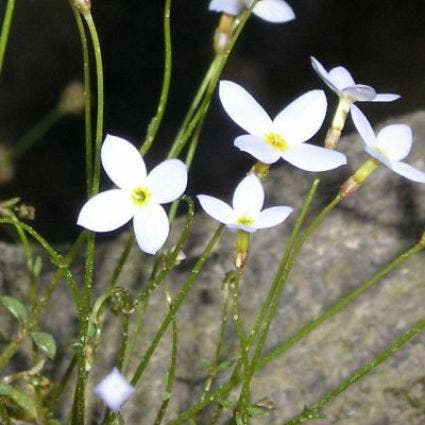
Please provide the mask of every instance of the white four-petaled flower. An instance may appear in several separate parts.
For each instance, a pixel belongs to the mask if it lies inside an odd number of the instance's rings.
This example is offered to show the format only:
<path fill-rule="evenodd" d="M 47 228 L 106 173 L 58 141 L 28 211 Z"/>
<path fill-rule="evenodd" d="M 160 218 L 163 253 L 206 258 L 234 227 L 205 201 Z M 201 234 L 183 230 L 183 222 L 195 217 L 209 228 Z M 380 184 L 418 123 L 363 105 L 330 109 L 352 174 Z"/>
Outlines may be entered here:
<path fill-rule="evenodd" d="M 311 63 L 313 68 L 321 79 L 340 97 L 344 97 L 350 100 L 351 102 L 358 101 L 389 102 L 399 99 L 401 95 L 388 93 L 377 94 L 374 88 L 370 86 L 362 84 L 356 84 L 349 71 L 344 67 L 340 66 L 333 68 L 328 72 L 316 58 L 311 57 Z"/>
<path fill-rule="evenodd" d="M 404 124 L 395 124 L 386 126 L 375 136 L 374 132 L 369 122 L 360 109 L 353 105 L 351 109 L 351 115 L 354 123 L 365 144 L 365 149 L 369 154 L 395 172 L 407 178 L 416 182 L 425 183 L 425 173 L 402 161 L 410 152 L 412 145 L 412 135 L 411 128 Z"/>
<path fill-rule="evenodd" d="M 112 411 L 117 412 L 125 401 L 132 396 L 135 391 L 135 388 L 129 384 L 125 378 L 121 374 L 116 367 L 94 388 L 94 392 Z"/>
<path fill-rule="evenodd" d="M 264 203 L 264 190 L 257 176 L 250 174 L 241 181 L 236 188 L 233 197 L 232 207 L 226 203 L 214 197 L 207 195 L 197 195 L 198 199 L 205 212 L 218 221 L 233 229 L 241 230 L 252 233 L 259 229 L 271 227 L 282 223 L 294 209 L 286 206 L 275 206 L 261 211 Z"/>
<path fill-rule="evenodd" d="M 253 13 L 264 20 L 274 23 L 283 23 L 294 19 L 295 15 L 291 7 L 283 0 L 259 0 L 253 9 Z M 211 0 L 209 6 L 209 10 L 226 13 L 230 15 L 237 16 L 245 9 L 249 8 L 253 1 L 254 0 Z"/>
<path fill-rule="evenodd" d="M 90 230 L 97 232 L 107 232 L 119 228 L 133 218 L 134 229 L 137 242 L 141 250 L 150 254 L 154 254 L 164 245 L 169 233 L 169 223 L 167 215 L 161 204 L 169 203 L 179 198 L 185 190 L 187 185 L 187 168 L 182 161 L 174 159 L 167 160 L 159 164 L 148 174 L 143 159 L 137 149 L 130 142 L 115 136 L 107 135 L 101 149 L 101 158 L 103 167 L 109 177 L 118 188 L 99 193 L 89 200 L 83 207 L 79 215 L 77 223 Z"/>
<path fill-rule="evenodd" d="M 298 168 L 309 171 L 324 171 L 336 168 L 347 163 L 346 157 L 341 153 L 309 144 L 303 142 L 312 138 L 320 128 L 324 120 L 327 107 L 326 98 L 322 90 L 316 90 L 310 91 L 299 97 L 285 108 L 272 120 L 265 110 L 259 104 L 244 88 L 230 81 L 220 81 L 219 94 L 223 106 L 231 119 L 250 134 L 237 137 L 233 143 L 241 150 L 247 152 L 265 164 L 271 164 L 282 158 Z"/>

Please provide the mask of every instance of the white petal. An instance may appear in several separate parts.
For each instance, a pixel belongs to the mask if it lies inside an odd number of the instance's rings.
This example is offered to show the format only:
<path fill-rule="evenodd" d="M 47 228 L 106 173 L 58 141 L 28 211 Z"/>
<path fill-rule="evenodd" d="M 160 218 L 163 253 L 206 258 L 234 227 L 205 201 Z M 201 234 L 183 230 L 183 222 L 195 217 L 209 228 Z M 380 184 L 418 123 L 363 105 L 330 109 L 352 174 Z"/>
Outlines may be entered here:
<path fill-rule="evenodd" d="M 219 87 L 219 94 L 221 102 L 225 110 L 232 120 L 249 133 L 261 137 L 267 132 L 271 124 L 271 120 L 269 116 L 257 101 L 243 88 L 238 84 L 228 81 L 221 81 Z"/>
<path fill-rule="evenodd" d="M 224 224 L 234 223 L 235 219 L 235 214 L 233 210 L 229 205 L 222 201 L 214 197 L 206 195 L 196 195 L 201 205 L 205 212 L 216 220 Z"/>
<path fill-rule="evenodd" d="M 351 105 L 350 111 L 352 119 L 356 128 L 364 142 L 365 142 L 366 146 L 375 147 L 377 143 L 373 129 L 371 125 L 366 117 L 356 105 Z"/>
<path fill-rule="evenodd" d="M 391 163 L 391 169 L 397 173 L 411 180 L 416 182 L 425 183 L 425 173 L 406 163 L 402 162 L 395 162 Z"/>
<path fill-rule="evenodd" d="M 114 230 L 120 227 L 129 221 L 134 216 L 134 206 L 129 196 L 129 193 L 120 189 L 114 189 L 108 191 L 102 192 L 96 195 L 85 204 L 80 212 L 78 219 L 77 224 L 95 232 L 106 232 Z"/>
<path fill-rule="evenodd" d="M 339 93 L 339 90 L 331 80 L 328 73 L 321 63 L 315 58 L 311 56 L 311 63 L 313 68 L 319 76 L 334 92 Z"/>
<path fill-rule="evenodd" d="M 411 129 L 408 125 L 400 124 L 394 124 L 384 127 L 378 134 L 376 140 L 378 149 L 382 150 L 386 157 L 391 161 L 399 161 L 405 158 L 409 153 L 411 149 L 413 141 L 412 140 L 412 133 Z"/>
<path fill-rule="evenodd" d="M 256 5 L 253 11 L 254 14 L 263 19 L 269 22 L 276 23 L 281 23 L 289 21 L 294 19 L 295 15 L 291 7 L 287 3 L 282 0 L 260 0 Z"/>
<path fill-rule="evenodd" d="M 258 177 L 254 174 L 249 174 L 239 183 L 235 190 L 232 203 L 236 215 L 238 216 L 257 217 L 264 203 L 264 189 Z"/>
<path fill-rule="evenodd" d="M 245 136 L 240 136 L 235 139 L 234 144 L 237 147 L 242 151 L 246 152 L 250 154 L 258 160 L 266 164 L 271 164 L 279 160 L 281 156 L 280 152 L 270 146 L 262 139 L 258 137 L 249 135 L 243 135 Z"/>
<path fill-rule="evenodd" d="M 174 201 L 182 195 L 186 189 L 187 185 L 187 167 L 182 161 L 175 159 L 171 159 L 163 162 L 156 166 L 148 175 L 145 181 L 146 185 L 151 191 L 155 201 L 161 204 Z"/>
<path fill-rule="evenodd" d="M 236 16 L 237 15 L 242 11 L 242 2 L 239 0 L 212 0 L 209 5 L 209 10 L 214 11 L 220 12 L 224 12 L 228 14 Z"/>
<path fill-rule="evenodd" d="M 401 96 L 397 94 L 385 93 L 381 93 L 383 94 L 376 94 L 376 96 L 371 100 L 374 102 L 390 102 L 399 99 Z"/>
<path fill-rule="evenodd" d="M 146 168 L 143 159 L 137 149 L 129 142 L 124 139 L 115 136 L 107 135 L 101 149 L 101 158 L 103 167 L 111 180 L 120 188 L 124 188 L 129 189 L 141 184 L 146 176 Z"/>
<path fill-rule="evenodd" d="M 291 145 L 305 142 L 314 136 L 320 128 L 323 123 L 326 113 L 327 105 L 326 96 L 322 90 L 312 90 L 299 97 L 282 110 L 273 121 L 273 129 L 281 135 L 285 141 Z"/>
<path fill-rule="evenodd" d="M 366 146 L 365 149 L 366 152 L 374 158 L 389 168 L 391 168 L 391 164 L 390 163 L 382 154 L 377 151 L 376 151 L 374 147 L 370 147 Z"/>
<path fill-rule="evenodd" d="M 354 79 L 352 77 L 349 71 L 345 68 L 341 66 L 339 66 L 330 70 L 328 74 L 330 79 L 334 85 L 338 88 L 338 90 L 342 91 L 345 87 L 355 85 Z"/>
<path fill-rule="evenodd" d="M 337 168 L 338 167 L 347 163 L 347 158 L 339 152 L 308 144 L 301 144 L 288 149 L 282 153 L 282 158 L 299 168 L 308 171 L 325 171 Z"/>
<path fill-rule="evenodd" d="M 283 222 L 290 215 L 293 210 L 294 209 L 286 206 L 276 206 L 263 210 L 260 214 L 258 218 L 255 223 L 255 228 L 259 229 L 271 227 L 279 224 Z"/>
<path fill-rule="evenodd" d="M 136 238 L 139 248 L 143 251 L 149 254 L 155 254 L 164 245 L 169 233 L 169 223 L 167 215 L 163 207 L 155 202 L 150 202 L 147 206 L 138 208 L 135 214 L 133 223 Z"/>
<path fill-rule="evenodd" d="M 346 87 L 341 91 L 346 96 L 350 98 L 354 101 L 372 101 L 376 95 L 376 91 L 372 87 L 365 85 L 357 84 L 352 86 Z"/>
<path fill-rule="evenodd" d="M 235 224 L 231 224 L 233 223 L 226 225 L 226 227 L 232 230 L 242 230 L 249 233 L 255 233 L 257 230 L 257 228 L 252 226 L 247 225 Z"/>
<path fill-rule="evenodd" d="M 103 401 L 112 411 L 117 412 L 125 401 L 135 392 L 135 388 L 129 384 L 123 376 L 119 373 L 118 369 L 114 368 L 111 373 L 106 376 L 94 389 L 94 393 L 103 400 Z"/>

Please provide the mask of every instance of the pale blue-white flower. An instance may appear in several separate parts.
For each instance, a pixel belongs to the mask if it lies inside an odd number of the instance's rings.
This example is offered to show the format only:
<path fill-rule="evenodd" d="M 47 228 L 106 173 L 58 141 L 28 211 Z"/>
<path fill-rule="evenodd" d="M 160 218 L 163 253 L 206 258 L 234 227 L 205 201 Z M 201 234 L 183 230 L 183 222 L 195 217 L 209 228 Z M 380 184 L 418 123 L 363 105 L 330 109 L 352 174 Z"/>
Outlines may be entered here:
<path fill-rule="evenodd" d="M 283 0 L 259 0 L 253 10 L 253 14 L 269 22 L 276 23 L 283 23 L 294 19 L 295 15 L 291 7 Z M 250 6 L 254 0 L 211 0 L 209 4 L 209 10 L 226 13 L 230 15 L 237 16 L 244 10 L 250 7 Z"/>
<path fill-rule="evenodd" d="M 348 70 L 342 66 L 338 66 L 332 69 L 328 72 L 316 58 L 311 57 L 311 63 L 313 68 L 321 79 L 340 97 L 344 97 L 348 99 L 352 102 L 357 101 L 388 102 L 396 100 L 400 98 L 400 95 L 396 94 L 388 93 L 377 94 L 374 88 L 368 85 L 361 84 L 357 84 Z"/>
<path fill-rule="evenodd" d="M 272 120 L 265 110 L 259 104 L 246 90 L 237 84 L 229 81 L 221 81 L 219 89 L 220 100 L 225 110 L 232 119 L 249 134 L 237 137 L 233 143 L 241 150 L 247 152 L 265 164 L 271 164 L 282 158 L 298 168 L 309 171 L 324 171 L 336 168 L 346 163 L 346 158 L 343 154 L 320 147 L 305 143 L 317 133 L 323 122 L 326 114 L 327 104 L 326 98 L 322 90 L 309 91 L 292 102 L 285 108 Z"/>
<path fill-rule="evenodd" d="M 264 202 L 264 189 L 258 177 L 254 174 L 250 174 L 241 181 L 236 188 L 233 197 L 232 206 L 212 196 L 200 194 L 197 197 L 202 207 L 206 213 L 221 223 L 225 224 L 229 228 L 237 230 L 241 230 L 252 233 L 260 229 L 268 228 L 282 223 L 289 215 L 294 210 L 287 206 L 276 206 L 262 210 Z"/>
<path fill-rule="evenodd" d="M 134 394 L 135 390 L 120 373 L 117 368 L 114 368 L 94 389 L 95 395 L 102 399 L 102 400 L 112 411 L 116 412 L 120 409 L 122 404 L 130 398 Z"/>
<path fill-rule="evenodd" d="M 408 155 L 411 149 L 413 141 L 411 128 L 407 125 L 403 124 L 393 124 L 382 128 L 376 136 L 366 116 L 354 104 L 351 109 L 351 115 L 356 128 L 364 142 L 366 151 L 374 158 L 395 172 L 415 182 L 425 183 L 425 173 L 406 163 L 401 161 Z"/>
<path fill-rule="evenodd" d="M 169 203 L 179 198 L 185 190 L 187 185 L 187 168 L 182 161 L 175 159 L 166 160 L 158 165 L 148 174 L 143 159 L 137 149 L 130 142 L 115 136 L 107 135 L 101 149 L 101 158 L 103 167 L 111 180 L 118 188 L 102 192 L 89 199 L 80 212 L 77 223 L 90 230 L 97 232 L 109 232 L 122 226 L 133 218 L 134 230 L 137 242 L 141 250 L 150 254 L 154 254 L 164 245 L 169 233 L 169 221 L 166 213 L 161 204 Z"/>

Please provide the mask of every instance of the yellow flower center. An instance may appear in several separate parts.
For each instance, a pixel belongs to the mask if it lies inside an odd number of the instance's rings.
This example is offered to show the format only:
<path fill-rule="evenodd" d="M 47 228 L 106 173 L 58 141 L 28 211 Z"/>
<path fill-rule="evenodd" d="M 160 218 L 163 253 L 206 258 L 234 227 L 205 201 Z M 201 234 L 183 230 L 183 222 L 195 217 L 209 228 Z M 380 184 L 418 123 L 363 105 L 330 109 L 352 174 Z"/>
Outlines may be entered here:
<path fill-rule="evenodd" d="M 288 149 L 288 144 L 279 134 L 270 132 L 271 133 L 267 133 L 264 137 L 265 141 L 275 149 L 282 152 Z"/>
<path fill-rule="evenodd" d="M 134 204 L 138 206 L 146 206 L 149 201 L 151 198 L 151 194 L 147 188 L 141 186 L 133 189 L 131 193 L 131 199 Z"/>
<path fill-rule="evenodd" d="M 236 224 L 246 226 L 251 226 L 254 224 L 254 220 L 250 217 L 246 216 L 240 216 L 242 217 L 238 217 L 236 221 Z"/>

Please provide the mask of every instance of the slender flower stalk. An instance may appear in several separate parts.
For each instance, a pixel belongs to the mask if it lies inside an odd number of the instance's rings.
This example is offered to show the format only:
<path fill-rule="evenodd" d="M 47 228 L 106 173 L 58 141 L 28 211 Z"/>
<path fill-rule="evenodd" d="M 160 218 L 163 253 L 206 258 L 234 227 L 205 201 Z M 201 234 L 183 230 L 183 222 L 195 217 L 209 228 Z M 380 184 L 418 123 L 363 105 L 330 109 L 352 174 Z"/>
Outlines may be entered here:
<path fill-rule="evenodd" d="M 9 37 L 11 25 L 13 17 L 15 5 L 15 0 L 8 0 L 7 3 L 0 36 L 0 76 L 3 69 L 4 59 L 7 45 Z"/>

